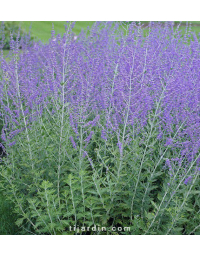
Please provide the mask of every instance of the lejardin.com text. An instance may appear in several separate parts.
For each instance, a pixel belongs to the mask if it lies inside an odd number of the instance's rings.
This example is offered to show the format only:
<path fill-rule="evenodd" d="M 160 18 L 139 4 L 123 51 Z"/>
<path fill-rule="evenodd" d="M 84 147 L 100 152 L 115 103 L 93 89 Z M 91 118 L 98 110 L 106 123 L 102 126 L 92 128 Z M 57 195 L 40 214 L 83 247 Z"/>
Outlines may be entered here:
<path fill-rule="evenodd" d="M 69 226 L 69 231 L 78 233 L 81 232 L 93 231 L 96 232 L 94 231 L 104 232 L 108 231 L 117 232 L 130 232 L 130 227 L 113 227 L 115 226 L 109 227 L 102 227 L 98 226 L 88 227 L 82 226 L 84 227 L 74 226 Z"/>

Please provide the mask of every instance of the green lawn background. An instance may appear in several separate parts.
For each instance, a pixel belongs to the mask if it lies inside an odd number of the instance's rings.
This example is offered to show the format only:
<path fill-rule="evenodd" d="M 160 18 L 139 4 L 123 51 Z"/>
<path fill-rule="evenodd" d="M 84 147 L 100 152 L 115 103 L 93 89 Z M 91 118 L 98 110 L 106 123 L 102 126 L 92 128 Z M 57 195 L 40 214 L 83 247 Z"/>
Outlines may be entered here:
<path fill-rule="evenodd" d="M 20 24 L 21 28 L 26 30 L 28 32 L 31 26 L 31 32 L 33 36 L 39 39 L 45 43 L 48 42 L 49 39 L 51 35 L 52 25 L 53 23 L 56 34 L 61 34 L 62 36 L 65 31 L 65 26 L 63 26 L 67 23 L 64 21 L 20 21 L 22 22 L 17 22 Z M 90 27 L 93 25 L 94 21 L 77 21 L 74 27 L 73 32 L 77 35 L 82 31 L 80 30 L 85 29 L 89 26 Z M 192 30 L 197 33 L 200 33 L 200 21 L 192 21 Z M 181 28 L 182 32 L 184 32 L 186 22 L 184 21 L 183 20 Z M 176 21 L 175 23 L 177 24 L 180 22 Z M 142 23 L 146 23 L 148 22 L 144 22 Z"/>

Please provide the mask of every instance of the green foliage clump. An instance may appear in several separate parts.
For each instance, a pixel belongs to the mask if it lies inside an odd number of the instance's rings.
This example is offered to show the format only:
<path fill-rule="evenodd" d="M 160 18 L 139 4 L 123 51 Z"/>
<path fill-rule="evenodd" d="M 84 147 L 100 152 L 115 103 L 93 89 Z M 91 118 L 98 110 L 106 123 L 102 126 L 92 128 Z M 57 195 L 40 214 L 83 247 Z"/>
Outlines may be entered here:
<path fill-rule="evenodd" d="M 10 48 L 10 38 L 12 33 L 13 40 L 17 41 L 16 40 L 18 36 L 18 32 L 19 34 L 19 40 L 23 37 L 28 35 L 24 28 L 21 28 L 20 23 L 21 22 L 11 21 L 7 21 L 3 23 L 4 30 L 3 28 L 3 33 L 0 33 L 0 42 L 1 42 L 3 38 L 3 50 L 9 50 Z M 32 36 L 29 38 L 32 40 L 34 40 L 34 37 Z M 1 25 L 2 27 L 2 24 Z"/>
<path fill-rule="evenodd" d="M 82 123 L 78 126 L 79 136 L 76 135 L 70 125 L 69 114 L 64 114 L 64 122 L 62 122 L 62 113 L 59 109 L 57 114 L 51 116 L 48 111 L 43 111 L 41 118 L 33 123 L 31 129 L 23 131 L 15 137 L 16 144 L 8 148 L 7 153 L 10 157 L 4 158 L 1 170 L 2 183 L 6 192 L 6 197 L 15 202 L 15 212 L 19 217 L 16 223 L 22 231 L 37 234 L 183 234 L 198 233 L 199 211 L 199 186 L 197 180 L 193 180 L 193 183 L 187 186 L 181 183 L 178 174 L 182 170 L 177 168 L 177 176 L 169 177 L 164 160 L 173 158 L 175 153 L 168 147 L 164 147 L 163 142 L 157 139 L 158 133 L 158 126 L 154 112 L 150 116 L 145 129 L 135 137 L 133 133 L 128 135 L 134 137 L 129 144 L 124 145 L 123 157 L 120 153 L 115 132 L 111 133 L 107 140 L 102 139 L 100 128 L 96 126 L 92 127 L 94 133 L 89 145 L 86 141 L 87 130 Z M 109 227 L 130 227 L 130 231 L 111 231 Z M 99 230 L 92 231 L 93 226 L 100 227 L 106 227 L 106 232 Z M 76 147 L 72 147 L 71 136 L 75 138 Z M 89 231 L 82 228 L 89 227 Z M 191 223 L 191 216 L 194 217 Z"/>
<path fill-rule="evenodd" d="M 13 211 L 12 211 L 14 206 L 12 202 L 10 202 L 5 199 L 6 197 L 1 190 L 0 195 L 0 235 L 13 235 L 18 234 L 18 228 L 16 224 L 15 223 L 17 219 L 17 216 L 14 214 L 13 216 Z"/>

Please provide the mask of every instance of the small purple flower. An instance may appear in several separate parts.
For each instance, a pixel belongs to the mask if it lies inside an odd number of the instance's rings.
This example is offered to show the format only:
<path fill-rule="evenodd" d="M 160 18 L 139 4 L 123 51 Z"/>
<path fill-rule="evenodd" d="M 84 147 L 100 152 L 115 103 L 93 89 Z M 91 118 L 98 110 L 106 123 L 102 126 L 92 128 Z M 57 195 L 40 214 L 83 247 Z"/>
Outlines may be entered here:
<path fill-rule="evenodd" d="M 185 179 L 184 184 L 186 185 L 192 181 L 192 176 L 189 176 L 189 177 Z"/>
<path fill-rule="evenodd" d="M 103 129 L 101 132 L 101 137 L 102 139 L 107 140 L 106 133 L 105 129 L 104 131 Z"/>
<path fill-rule="evenodd" d="M 123 154 L 123 150 L 122 143 L 119 141 L 117 144 L 119 148 L 120 154 L 121 157 Z"/>
<path fill-rule="evenodd" d="M 166 164 L 169 169 L 170 173 L 170 176 L 174 176 L 172 175 L 173 171 L 173 168 L 172 167 L 169 159 L 166 159 Z"/>
<path fill-rule="evenodd" d="M 171 138 L 167 138 L 165 145 L 166 146 L 171 146 L 173 143 L 173 139 Z"/>
<path fill-rule="evenodd" d="M 85 158 L 87 156 L 87 152 L 85 150 L 83 153 L 83 158 Z"/>
<path fill-rule="evenodd" d="M 166 163 L 169 168 L 170 165 L 170 161 L 167 157 L 166 162 Z"/>
<path fill-rule="evenodd" d="M 72 136 L 70 136 L 70 140 L 73 146 L 73 148 L 77 149 L 76 144 Z"/>
<path fill-rule="evenodd" d="M 100 117 L 98 114 L 93 121 L 90 121 L 84 125 L 84 127 L 88 127 L 90 124 L 92 128 L 93 127 L 94 127 L 98 121 Z"/>
<path fill-rule="evenodd" d="M 12 141 L 14 142 L 11 142 L 7 145 L 10 147 L 16 144 L 16 141 Z"/>
<path fill-rule="evenodd" d="M 157 137 L 158 140 L 162 139 L 163 135 L 163 133 L 161 131 Z"/>
<path fill-rule="evenodd" d="M 89 135 L 84 141 L 86 142 L 86 146 L 85 147 L 89 144 L 90 140 L 91 139 L 93 134 L 94 134 L 94 131 L 91 131 Z"/>

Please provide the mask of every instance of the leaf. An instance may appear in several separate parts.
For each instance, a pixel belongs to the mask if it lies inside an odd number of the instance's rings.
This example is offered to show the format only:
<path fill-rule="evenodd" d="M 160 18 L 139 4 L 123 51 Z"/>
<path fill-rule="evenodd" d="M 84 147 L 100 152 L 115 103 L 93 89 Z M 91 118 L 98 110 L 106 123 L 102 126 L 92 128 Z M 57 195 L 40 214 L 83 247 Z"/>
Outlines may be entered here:
<path fill-rule="evenodd" d="M 17 219 L 17 221 L 15 222 L 17 226 L 21 226 L 25 218 L 24 217 L 22 218 Z"/>
<path fill-rule="evenodd" d="M 155 210 L 158 210 L 158 206 L 154 203 L 156 202 L 151 201 L 152 205 L 157 209 Z"/>
<path fill-rule="evenodd" d="M 149 213 L 151 212 L 147 213 L 146 217 L 150 220 L 152 220 L 154 217 L 154 213 Z"/>

